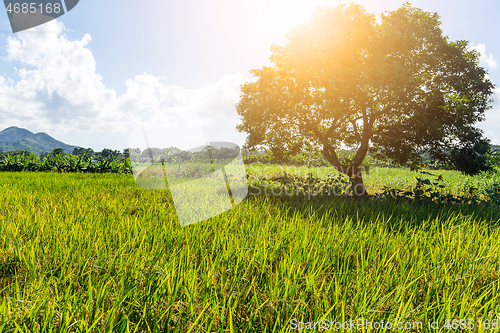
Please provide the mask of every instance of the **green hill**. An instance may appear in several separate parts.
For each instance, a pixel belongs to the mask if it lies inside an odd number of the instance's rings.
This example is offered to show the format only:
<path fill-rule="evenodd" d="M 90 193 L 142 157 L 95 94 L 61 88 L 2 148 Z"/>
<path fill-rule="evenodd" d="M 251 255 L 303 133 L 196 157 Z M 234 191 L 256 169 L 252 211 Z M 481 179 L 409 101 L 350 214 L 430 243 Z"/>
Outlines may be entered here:
<path fill-rule="evenodd" d="M 0 150 L 6 151 L 21 150 L 26 150 L 38 154 L 49 152 L 56 148 L 63 148 L 66 153 L 71 153 L 74 148 L 79 148 L 79 147 L 66 144 L 57 140 L 45 133 L 33 133 L 28 130 L 16 127 L 10 127 L 0 132 Z"/>

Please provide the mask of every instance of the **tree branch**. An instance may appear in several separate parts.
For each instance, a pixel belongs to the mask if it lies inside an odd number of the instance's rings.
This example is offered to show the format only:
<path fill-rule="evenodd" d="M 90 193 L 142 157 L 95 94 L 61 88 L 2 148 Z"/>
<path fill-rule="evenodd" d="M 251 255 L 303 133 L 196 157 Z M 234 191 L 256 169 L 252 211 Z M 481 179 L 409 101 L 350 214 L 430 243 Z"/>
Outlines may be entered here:
<path fill-rule="evenodd" d="M 357 129 L 357 127 L 356 120 L 350 120 L 351 123 L 353 127 L 354 131 L 354 133 L 357 139 L 361 142 L 362 139 Z"/>
<path fill-rule="evenodd" d="M 338 119 L 330 127 L 323 136 L 320 131 L 315 126 L 311 126 L 314 133 L 320 140 L 323 146 L 323 151 L 322 149 L 323 154 L 328 161 L 338 170 L 343 170 L 343 167 L 339 160 L 335 150 L 332 146 L 330 146 L 328 142 L 328 138 L 338 125 Z"/>
<path fill-rule="evenodd" d="M 327 131 L 324 136 L 326 140 L 329 138 L 329 137 L 338 126 L 338 120 L 339 122 L 338 118 L 330 127 Z"/>
<path fill-rule="evenodd" d="M 343 172 L 344 168 L 344 167 L 340 162 L 336 153 L 335 149 L 327 144 L 323 144 L 323 154 L 325 157 L 338 171 Z"/>
<path fill-rule="evenodd" d="M 366 110 L 366 106 L 363 106 L 362 110 L 363 112 L 363 133 L 360 139 L 360 146 L 357 151 L 352 161 L 351 165 L 357 168 L 361 164 L 364 159 L 366 155 L 368 150 L 369 142 L 372 136 L 372 126 Z"/>

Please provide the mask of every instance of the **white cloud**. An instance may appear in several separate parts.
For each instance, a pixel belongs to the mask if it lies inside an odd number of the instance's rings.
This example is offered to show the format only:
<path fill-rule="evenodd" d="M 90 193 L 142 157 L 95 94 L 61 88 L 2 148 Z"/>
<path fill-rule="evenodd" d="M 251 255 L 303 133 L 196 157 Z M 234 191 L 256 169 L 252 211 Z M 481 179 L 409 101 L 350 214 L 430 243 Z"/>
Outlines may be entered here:
<path fill-rule="evenodd" d="M 239 73 L 223 77 L 218 82 L 195 89 L 186 89 L 165 83 L 165 78 L 144 73 L 126 81 L 127 91 L 120 96 L 112 89 L 106 88 L 101 77 L 96 71 L 96 62 L 89 47 L 92 38 L 87 34 L 80 40 L 72 40 L 65 33 L 64 25 L 55 20 L 44 25 L 44 29 L 55 33 L 32 33 L 38 28 L 30 29 L 30 33 L 19 33 L 17 37 L 9 37 L 7 41 L 7 56 L 4 60 L 19 68 L 16 77 L 0 77 L 0 122 L 9 126 L 19 126 L 34 131 L 45 131 L 52 135 L 59 134 L 103 132 L 112 133 L 124 133 L 133 129 L 140 122 L 160 123 L 171 129 L 202 125 L 215 125 L 216 120 L 222 118 L 233 125 L 238 121 L 234 105 L 239 97 L 239 86 L 245 81 Z"/>
<path fill-rule="evenodd" d="M 243 77 L 239 74 L 235 74 L 221 78 L 218 82 L 195 89 L 189 90 L 173 85 L 167 85 L 162 82 L 165 78 L 157 77 L 144 73 L 126 81 L 127 90 L 125 94 L 118 97 L 118 103 L 121 110 L 127 111 L 136 116 L 140 115 L 146 120 L 152 118 L 167 115 L 188 121 L 192 118 L 198 116 L 205 121 L 213 120 L 213 117 L 222 116 L 236 120 L 236 113 L 234 109 L 234 105 L 237 101 L 239 97 L 239 87 L 243 82 Z"/>
<path fill-rule="evenodd" d="M 489 69 L 496 69 L 498 65 L 497 66 L 497 62 L 494 57 L 491 53 L 487 55 L 486 52 L 486 48 L 485 44 L 479 44 L 475 46 L 471 45 L 471 48 L 474 49 L 480 53 L 480 62 L 481 64 L 485 64 L 487 65 Z"/>
<path fill-rule="evenodd" d="M 9 78 L 0 80 L 0 116 L 3 123 L 22 123 L 26 127 L 58 133 L 70 132 L 76 130 L 88 130 L 94 127 L 109 127 L 104 125 L 119 117 L 115 104 L 116 100 L 116 93 L 111 89 L 106 89 L 102 82 L 102 78 L 96 71 L 95 59 L 87 46 L 91 39 L 89 35 L 85 35 L 81 40 L 69 40 L 64 33 L 64 26 L 55 20 L 45 24 L 53 33 L 19 33 L 17 38 L 9 37 L 7 41 L 7 56 L 4 60 L 8 62 L 17 63 L 24 67 L 17 71 L 17 82 Z"/>

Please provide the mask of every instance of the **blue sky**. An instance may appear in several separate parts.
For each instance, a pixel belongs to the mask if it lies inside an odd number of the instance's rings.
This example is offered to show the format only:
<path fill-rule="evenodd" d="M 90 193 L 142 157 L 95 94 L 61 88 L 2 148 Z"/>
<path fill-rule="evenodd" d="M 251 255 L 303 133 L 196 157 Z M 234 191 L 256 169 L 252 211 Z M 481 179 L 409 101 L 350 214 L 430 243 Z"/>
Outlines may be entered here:
<path fill-rule="evenodd" d="M 81 0 L 74 9 L 59 19 L 18 34 L 7 33 L 10 28 L 5 11 L 0 14 L 0 58 L 0 130 L 10 126 L 24 127 L 34 132 L 43 131 L 67 143 L 100 150 L 104 148 L 122 149 L 130 145 L 129 139 L 142 121 L 158 124 L 168 133 L 169 144 L 187 149 L 211 141 L 228 141 L 243 145 L 245 136 L 234 129 L 238 119 L 234 106 L 239 97 L 239 85 L 250 78 L 249 71 L 269 64 L 270 44 L 283 44 L 285 34 L 294 26 L 308 19 L 310 12 L 317 6 L 336 6 L 341 1 L 270 0 L 160 1 L 148 0 L 137 2 Z M 427 11 L 437 12 L 441 16 L 443 32 L 452 40 L 467 39 L 483 53 L 483 64 L 493 81 L 500 84 L 500 73 L 496 61 L 500 61 L 499 18 L 500 3 L 493 1 L 431 1 L 423 0 L 410 3 Z M 492 109 L 480 126 L 494 143 L 500 144 L 500 93 Z M 378 13 L 400 7 L 404 1 L 359 1 L 369 12 Z"/>

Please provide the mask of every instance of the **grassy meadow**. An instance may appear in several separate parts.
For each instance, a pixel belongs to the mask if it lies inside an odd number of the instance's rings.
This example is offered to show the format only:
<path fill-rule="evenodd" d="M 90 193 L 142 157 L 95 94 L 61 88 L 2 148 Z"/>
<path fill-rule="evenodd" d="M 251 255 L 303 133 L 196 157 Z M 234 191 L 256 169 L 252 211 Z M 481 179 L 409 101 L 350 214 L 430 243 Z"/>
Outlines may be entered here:
<path fill-rule="evenodd" d="M 168 190 L 150 190 L 137 187 L 132 175 L 79 173 L 1 172 L 0 180 L 0 332 L 290 332 L 298 330 L 300 323 L 321 322 L 332 326 L 363 318 L 372 322 L 410 323 L 406 331 L 437 331 L 428 327 L 429 323 L 439 321 L 438 332 L 456 329 L 460 318 L 462 328 L 476 332 L 499 331 L 500 297 L 500 206 L 492 204 L 420 205 L 414 202 L 374 196 L 358 201 L 343 197 L 305 199 L 250 196 L 234 209 L 209 220 L 183 228 L 179 225 Z M 373 168 L 365 177 L 368 193 L 382 193 L 384 186 L 405 189 L 414 186 L 416 173 L 400 169 Z M 499 172 L 467 177 L 449 171 L 439 171 L 449 191 L 459 194 L 472 186 L 479 192 L 500 183 Z M 279 174 L 283 166 L 247 165 L 250 179 Z M 312 173 L 325 178 L 333 168 L 295 168 L 286 171 L 298 174 Z M 364 331 L 363 327 L 346 327 L 329 331 Z"/>

